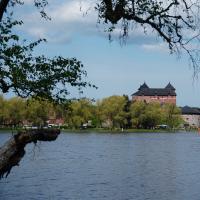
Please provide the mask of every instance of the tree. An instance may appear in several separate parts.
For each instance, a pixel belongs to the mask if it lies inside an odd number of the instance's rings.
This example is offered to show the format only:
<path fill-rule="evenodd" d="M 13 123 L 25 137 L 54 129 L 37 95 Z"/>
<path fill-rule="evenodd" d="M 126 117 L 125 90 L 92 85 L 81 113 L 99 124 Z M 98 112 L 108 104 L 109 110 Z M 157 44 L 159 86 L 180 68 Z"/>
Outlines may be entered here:
<path fill-rule="evenodd" d="M 97 4 L 96 9 L 98 12 L 100 21 L 106 24 L 110 24 L 108 30 L 111 33 L 116 28 L 118 23 L 122 21 L 122 33 L 121 38 L 125 38 L 127 37 L 131 27 L 137 27 L 137 25 L 143 28 L 145 33 L 151 32 L 155 32 L 168 46 L 171 53 L 179 53 L 183 51 L 187 53 L 195 72 L 199 69 L 200 65 L 199 58 L 200 53 L 198 44 L 200 38 L 199 29 L 199 10 L 200 2 L 197 0 L 192 1 L 182 0 L 167 0 L 169 1 L 161 0 L 117 0 L 101 0 Z"/>
<path fill-rule="evenodd" d="M 137 102 L 132 103 L 130 110 L 131 117 L 132 119 L 132 123 L 133 127 L 140 128 L 154 128 L 158 125 L 164 124 L 168 125 L 168 127 L 172 129 L 179 126 L 182 121 L 180 109 L 175 105 L 173 104 L 165 104 L 161 105 L 158 103 L 152 103 L 146 104 L 145 102 L 139 101 Z"/>
<path fill-rule="evenodd" d="M 12 21 L 11 17 L 9 17 L 0 23 L 0 30 L 1 34 L 0 41 L 0 49 L 1 53 L 0 58 L 0 89 L 3 93 L 7 93 L 11 90 L 19 96 L 24 98 L 31 97 L 38 98 L 47 99 L 52 101 L 61 102 L 65 101 L 69 93 L 68 86 L 77 87 L 80 89 L 88 85 L 90 86 L 92 85 L 82 80 L 86 73 L 83 69 L 82 63 L 74 58 L 68 59 L 61 57 L 48 58 L 43 55 L 38 56 L 34 56 L 34 48 L 40 44 L 41 42 L 46 41 L 41 39 L 35 42 L 26 45 L 20 40 L 19 36 L 12 33 L 12 28 L 17 25 L 21 25 L 23 23 L 16 21 Z"/>
<path fill-rule="evenodd" d="M 102 100 L 100 103 L 100 107 L 102 119 L 102 121 L 107 122 L 110 128 L 115 128 L 113 127 L 119 128 L 123 128 L 126 126 L 127 122 L 125 108 L 127 101 L 126 103 L 126 98 L 123 96 L 119 96 L 115 95 L 107 98 L 102 99 Z"/>
<path fill-rule="evenodd" d="M 93 106 L 91 100 L 87 99 L 83 99 L 72 101 L 72 102 L 69 106 L 68 110 L 66 112 L 65 118 L 65 122 L 67 123 L 69 127 L 76 128 L 80 128 L 83 124 L 89 122 L 87 121 L 92 120 L 93 116 L 93 112 L 92 108 Z"/>
<path fill-rule="evenodd" d="M 131 115 L 132 119 L 132 123 L 133 127 L 140 128 L 155 128 L 157 124 L 158 125 L 162 123 L 164 123 L 164 111 L 159 103 L 152 103 L 146 104 L 145 102 L 141 101 L 137 102 L 132 103 L 130 110 Z"/>
<path fill-rule="evenodd" d="M 155 127 L 163 122 L 163 119 L 164 113 L 160 104 L 158 103 L 148 103 L 150 104 L 146 104 L 145 108 L 144 113 L 141 117 L 141 124 L 143 128 L 149 128 L 147 129 L 151 128 L 149 129 L 155 128 Z"/>
<path fill-rule="evenodd" d="M 177 127 L 183 122 L 183 118 L 182 120 L 180 113 L 181 115 L 181 112 L 180 107 L 179 109 L 176 105 L 172 104 L 165 104 L 163 108 L 164 108 L 165 114 L 165 116 L 164 116 L 166 124 L 172 129 Z"/>
<path fill-rule="evenodd" d="M 22 25 L 23 21 L 17 21 L 12 19 L 12 14 L 9 15 L 8 6 L 13 7 L 17 4 L 23 4 L 23 1 L 17 0 L 0 0 L 0 64 L 0 90 L 4 93 L 11 91 L 15 92 L 19 96 L 25 98 L 29 97 L 47 99 L 52 101 L 61 102 L 65 101 L 69 93 L 68 86 L 76 87 L 79 89 L 86 86 L 93 86 L 89 83 L 82 80 L 86 75 L 81 62 L 74 58 L 68 59 L 61 57 L 48 58 L 43 55 L 38 56 L 34 56 L 34 48 L 46 40 L 42 39 L 29 43 L 25 43 L 19 36 L 13 33 L 13 27 L 17 25 Z M 195 70 L 199 69 L 199 48 L 191 48 L 199 38 L 198 25 L 198 16 L 195 14 L 199 7 L 199 1 L 174 0 L 161 1 L 153 0 L 142 0 L 138 1 L 132 0 L 100 0 L 95 9 L 99 12 L 99 19 L 106 23 L 110 22 L 111 26 L 107 30 L 111 33 L 121 19 L 123 30 L 122 38 L 127 37 L 129 30 L 130 22 L 143 26 L 145 31 L 149 28 L 157 33 L 169 46 L 171 53 L 177 53 L 184 49 L 187 52 Z M 127 122 L 121 120 L 124 115 L 124 103 L 120 102 L 117 115 L 111 114 L 109 118 L 112 122 L 112 126 L 116 125 L 121 126 Z M 45 12 L 44 9 L 48 2 L 47 0 L 33 0 L 35 6 L 39 9 L 41 16 L 47 19 L 48 17 Z M 18 146 L 19 140 L 14 139 L 15 146 Z M 197 34 L 185 34 L 186 30 Z M 6 18 L 2 18 L 6 12 Z"/>
<path fill-rule="evenodd" d="M 60 130 L 56 130 L 43 129 L 39 130 L 30 130 L 28 134 L 27 135 L 27 131 L 21 131 L 17 134 L 10 138 L 0 149 L 0 179 L 5 175 L 7 178 L 13 166 L 18 166 L 20 161 L 23 157 L 25 154 L 25 147 L 27 144 L 32 142 L 37 143 L 37 141 L 52 141 L 56 140 L 56 139 L 60 133 Z"/>
<path fill-rule="evenodd" d="M 144 114 L 146 104 L 145 106 L 145 103 L 142 101 L 137 101 L 133 103 L 132 103 L 130 108 L 130 112 L 132 125 L 134 128 L 141 128 L 141 115 Z"/>
<path fill-rule="evenodd" d="M 4 98 L 2 94 L 0 97 L 0 123 L 1 125 L 5 125 L 7 123 L 9 116 L 8 108 L 8 104 L 6 100 Z"/>
<path fill-rule="evenodd" d="M 16 0 L 1 0 L 0 3 L 0 21 L 2 21 L 3 16 L 7 10 L 7 8 L 10 6 L 8 5 L 12 6 L 15 6 L 17 4 L 23 5 L 24 3 L 24 1 Z M 42 18 L 43 17 L 45 18 L 48 19 L 48 17 L 45 12 L 44 10 L 45 6 L 49 3 L 48 2 L 47 0 L 33 0 L 33 2 L 36 8 L 37 7 L 39 10 Z"/>
<path fill-rule="evenodd" d="M 128 95 L 123 95 L 125 99 L 125 103 L 126 101 L 124 108 L 124 112 L 127 114 L 125 115 L 126 121 L 128 123 L 126 123 L 124 128 L 130 128 L 131 126 L 131 118 L 130 111 L 131 103 L 131 99 L 130 101 Z"/>
<path fill-rule="evenodd" d="M 196 73 L 199 68 L 200 62 L 198 58 L 199 56 L 199 46 L 195 44 L 199 43 L 199 17 L 198 10 L 199 12 L 200 2 L 197 0 L 192 1 L 182 0 L 167 0 L 169 1 L 161 0 L 142 0 L 138 1 L 134 0 L 99 0 L 96 4 L 95 8 L 98 13 L 98 21 L 108 25 L 107 31 L 111 33 L 121 21 L 122 25 L 121 38 L 125 39 L 128 35 L 131 27 L 136 27 L 138 26 L 143 28 L 145 33 L 151 32 L 155 32 L 168 46 L 171 53 L 175 53 L 186 52 Z M 23 0 L 1 0 L 0 5 L 0 20 L 2 22 L 3 16 L 6 12 L 9 5 L 14 6 L 17 4 L 24 4 Z M 46 13 L 45 8 L 48 4 L 48 0 L 33 0 L 33 4 L 38 8 L 40 13 L 42 17 L 46 19 L 50 19 Z"/>
<path fill-rule="evenodd" d="M 22 25 L 23 21 L 17 21 L 13 19 L 12 12 L 8 12 L 8 6 L 14 8 L 15 4 L 24 4 L 19 0 L 0 0 L 0 53 L 1 51 L 0 60 L 0 90 L 3 93 L 7 93 L 11 91 L 18 95 L 17 96 L 25 98 L 31 97 L 32 98 L 42 100 L 47 100 L 59 103 L 65 102 L 69 93 L 68 87 L 76 87 L 81 91 L 81 87 L 92 86 L 91 84 L 83 80 L 86 76 L 86 71 L 84 71 L 82 63 L 75 58 L 68 59 L 60 56 L 51 58 L 49 58 L 43 55 L 35 56 L 34 53 L 34 49 L 42 42 L 46 42 L 45 38 L 34 42 L 28 42 L 17 35 L 13 32 L 13 27 Z M 51 141 L 56 139 L 60 132 L 59 130 L 52 131 L 42 130 L 36 130 L 34 131 L 20 132 L 12 137 L 0 150 L 0 156 L 1 160 L 0 165 L 0 178 L 5 174 L 8 175 L 12 167 L 18 164 L 25 153 L 24 149 L 25 145 L 31 142 L 35 143 L 39 140 L 46 141 Z M 36 105 L 35 112 L 39 112 L 40 120 L 34 123 L 40 124 L 43 123 L 46 118 L 46 112 L 42 113 L 40 108 Z M 45 0 L 35 0 L 34 2 L 36 7 L 42 8 L 46 5 Z M 15 116 L 13 115 L 12 122 L 16 124 L 20 119 L 21 115 L 18 111 Z M 42 17 L 47 17 L 44 11 L 41 10 Z M 6 17 L 3 18 L 3 15 L 7 10 Z M 12 107 L 12 112 L 14 112 L 16 108 Z M 1 116 L 1 120 L 5 120 L 5 117 Z"/>
<path fill-rule="evenodd" d="M 41 101 L 33 99 L 29 99 L 27 103 L 25 115 L 26 116 L 26 120 L 32 123 L 32 125 L 39 127 L 44 127 L 42 126 L 46 125 L 46 121 L 47 121 L 49 117 L 49 113 L 51 113 L 51 109 L 48 101 Z"/>
<path fill-rule="evenodd" d="M 25 112 L 25 101 L 22 99 L 18 97 L 15 97 L 11 98 L 11 99 L 7 101 L 8 115 L 9 120 L 9 124 L 14 126 L 15 127 L 21 124 L 22 126 L 23 121 L 25 118 L 26 113 Z"/>

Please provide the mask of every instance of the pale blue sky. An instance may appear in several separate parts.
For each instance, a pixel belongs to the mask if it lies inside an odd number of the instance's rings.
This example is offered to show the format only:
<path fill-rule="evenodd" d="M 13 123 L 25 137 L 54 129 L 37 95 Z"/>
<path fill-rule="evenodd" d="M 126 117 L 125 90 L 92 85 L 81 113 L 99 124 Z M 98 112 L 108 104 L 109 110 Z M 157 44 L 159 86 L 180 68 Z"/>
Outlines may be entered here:
<path fill-rule="evenodd" d="M 177 105 L 182 106 L 187 105 L 200 107 L 200 80 L 193 80 L 193 70 L 189 67 L 187 58 L 183 55 L 179 60 L 176 55 L 170 55 L 167 48 L 156 38 L 154 34 L 150 32 L 150 35 L 144 35 L 140 29 L 132 29 L 126 45 L 121 46 L 116 32 L 113 37 L 114 41 L 110 43 L 107 36 L 102 26 L 97 26 L 97 18 L 95 12 L 91 9 L 86 16 L 82 17 L 89 4 L 85 4 L 79 0 L 57 1 L 50 0 L 50 7 L 46 10 L 53 19 L 50 21 L 41 20 L 37 11 L 29 4 L 32 0 L 26 0 L 26 6 L 18 7 L 17 14 L 19 18 L 24 18 L 25 25 L 18 32 L 23 36 L 32 39 L 37 39 L 40 37 L 46 37 L 49 42 L 36 50 L 38 54 L 43 53 L 50 56 L 59 55 L 67 57 L 75 57 L 82 61 L 88 74 L 88 80 L 99 87 L 97 90 L 90 88 L 85 89 L 83 96 L 97 99 L 113 95 L 120 95 L 125 94 L 130 95 L 137 90 L 140 85 L 145 81 L 150 87 L 165 87 L 170 82 L 176 88 L 177 96 Z M 80 13 L 80 3 L 82 10 Z M 73 90 L 71 94 L 76 94 Z"/>

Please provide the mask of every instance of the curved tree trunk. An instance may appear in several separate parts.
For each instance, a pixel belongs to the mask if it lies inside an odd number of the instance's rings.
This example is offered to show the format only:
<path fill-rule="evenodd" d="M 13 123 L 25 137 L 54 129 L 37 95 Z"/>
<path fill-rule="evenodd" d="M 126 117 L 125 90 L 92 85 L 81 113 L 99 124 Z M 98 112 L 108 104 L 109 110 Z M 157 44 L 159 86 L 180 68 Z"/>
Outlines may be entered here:
<path fill-rule="evenodd" d="M 60 130 L 56 129 L 39 129 L 37 130 L 30 130 L 20 131 L 6 142 L 0 149 L 0 180 L 5 174 L 5 177 L 7 177 L 13 167 L 19 165 L 19 163 L 22 158 L 25 154 L 25 150 L 24 149 L 26 145 L 27 144 L 32 142 L 36 143 L 38 141 L 52 141 L 56 140 L 56 139 L 60 133 Z"/>

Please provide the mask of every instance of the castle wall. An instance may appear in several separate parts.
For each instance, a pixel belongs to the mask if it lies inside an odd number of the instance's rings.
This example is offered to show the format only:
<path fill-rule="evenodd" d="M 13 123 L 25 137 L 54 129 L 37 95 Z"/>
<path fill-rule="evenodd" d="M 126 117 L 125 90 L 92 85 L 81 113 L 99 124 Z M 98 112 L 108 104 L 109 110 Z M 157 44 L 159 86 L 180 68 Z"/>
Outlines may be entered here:
<path fill-rule="evenodd" d="M 176 106 L 176 96 L 133 96 L 132 99 L 134 101 L 145 101 L 147 103 L 156 102 L 161 104 L 166 103 L 175 104 Z"/>

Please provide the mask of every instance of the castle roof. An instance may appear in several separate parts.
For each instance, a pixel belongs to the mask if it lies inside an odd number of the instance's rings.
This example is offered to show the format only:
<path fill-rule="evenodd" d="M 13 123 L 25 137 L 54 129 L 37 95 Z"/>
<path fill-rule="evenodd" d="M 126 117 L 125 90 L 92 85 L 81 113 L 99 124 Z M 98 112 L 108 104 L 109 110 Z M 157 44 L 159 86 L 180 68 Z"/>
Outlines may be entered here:
<path fill-rule="evenodd" d="M 170 83 L 164 88 L 149 88 L 145 82 L 144 83 L 144 84 L 139 87 L 138 91 L 132 94 L 132 96 L 176 96 L 175 89 Z"/>
<path fill-rule="evenodd" d="M 166 87 L 165 86 L 166 89 L 175 90 L 175 88 L 171 85 L 170 81 Z"/>
<path fill-rule="evenodd" d="M 140 86 L 138 90 L 148 89 L 149 88 L 145 82 L 141 85 Z"/>

